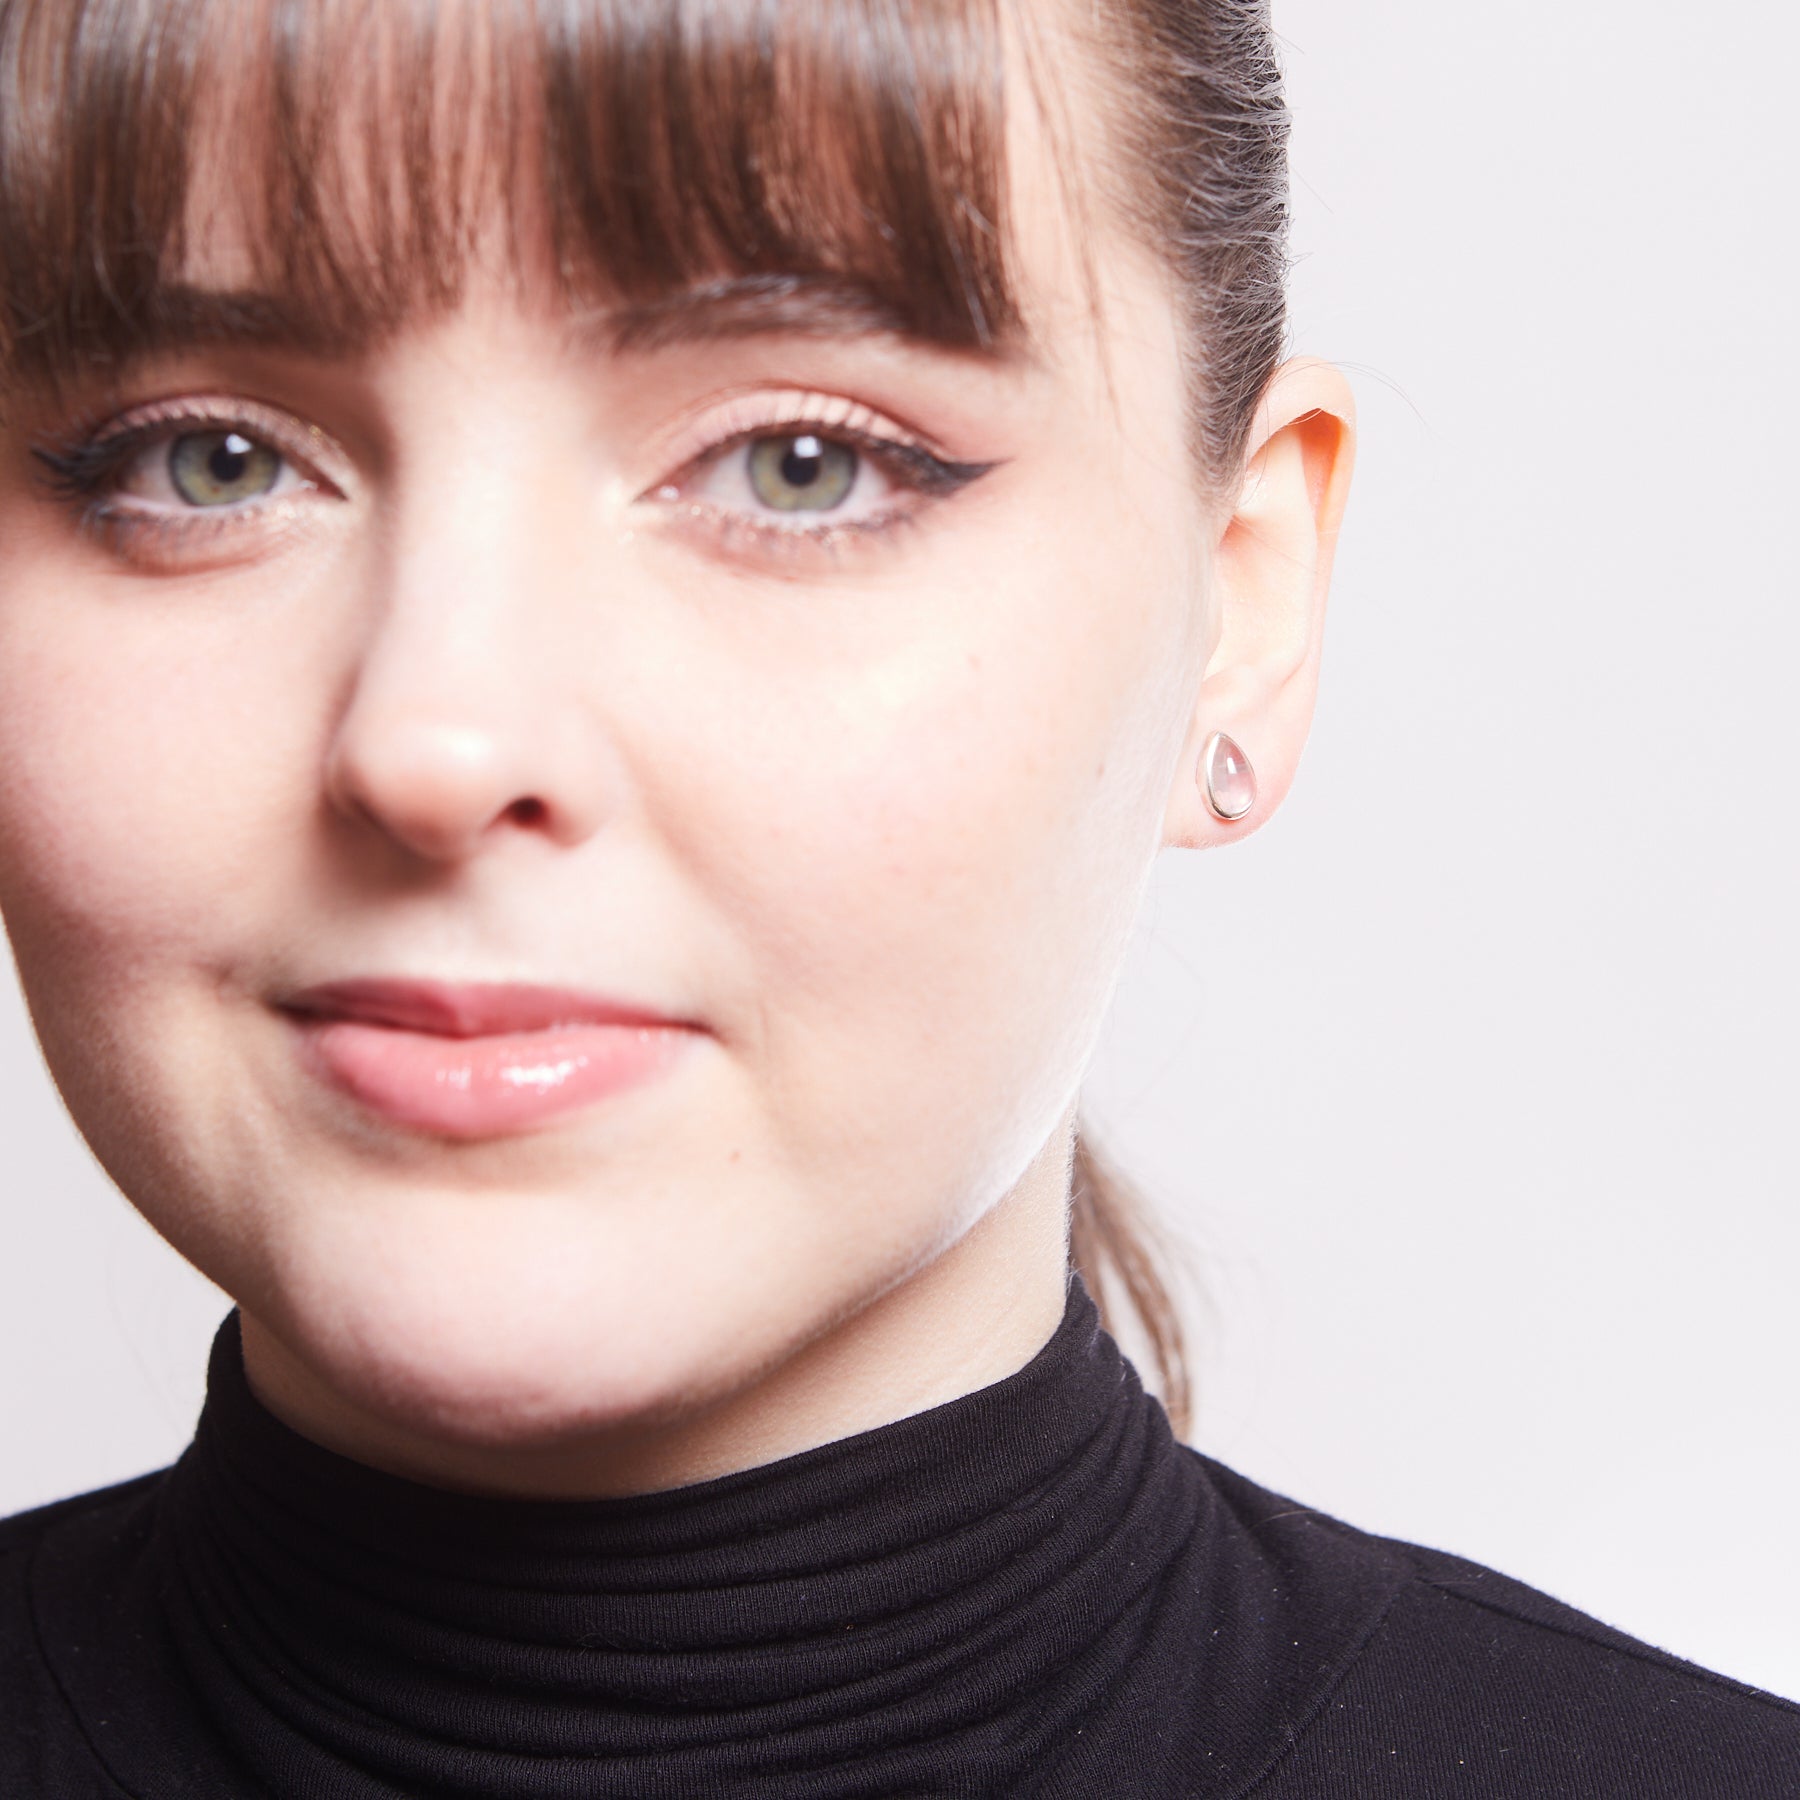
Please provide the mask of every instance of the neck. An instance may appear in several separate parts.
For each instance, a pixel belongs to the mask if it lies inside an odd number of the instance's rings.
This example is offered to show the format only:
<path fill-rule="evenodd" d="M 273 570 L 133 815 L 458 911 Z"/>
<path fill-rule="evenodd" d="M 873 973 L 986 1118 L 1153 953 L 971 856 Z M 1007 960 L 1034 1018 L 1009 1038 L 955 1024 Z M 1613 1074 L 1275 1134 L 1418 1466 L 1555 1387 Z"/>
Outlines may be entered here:
<path fill-rule="evenodd" d="M 1058 1132 L 1015 1188 L 956 1243 L 847 1317 L 831 1322 L 774 1366 L 754 1371 L 719 1398 L 547 1443 L 484 1445 L 438 1439 L 352 1404 L 247 1308 L 241 1314 L 244 1369 L 254 1395 L 283 1423 L 316 1443 L 369 1466 L 437 1487 L 476 1493 L 550 1499 L 605 1498 L 674 1489 L 755 1467 L 914 1415 L 999 1381 L 1023 1367 L 1048 1341 L 1063 1316 L 1066 1298 L 1066 1135 Z"/>

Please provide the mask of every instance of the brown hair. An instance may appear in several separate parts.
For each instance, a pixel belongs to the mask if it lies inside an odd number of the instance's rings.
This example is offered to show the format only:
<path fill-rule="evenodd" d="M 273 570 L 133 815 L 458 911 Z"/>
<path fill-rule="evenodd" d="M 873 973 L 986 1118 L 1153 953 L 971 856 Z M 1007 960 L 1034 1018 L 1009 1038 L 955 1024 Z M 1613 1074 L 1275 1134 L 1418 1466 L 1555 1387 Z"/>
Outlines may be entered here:
<path fill-rule="evenodd" d="M 136 354 L 210 334 L 297 337 L 320 349 L 370 340 L 416 309 L 451 305 L 482 221 L 539 220 L 547 264 L 576 306 L 604 297 L 622 332 L 655 330 L 658 302 L 721 282 L 768 309 L 825 301 L 879 326 L 974 354 L 1003 354 L 1024 330 L 1008 267 L 1003 146 L 1003 33 L 1026 24 L 1026 0 L 495 0 L 467 9 L 369 0 L 0 0 L 0 389 L 102 376 Z M 1087 0 L 1054 13 L 1110 78 L 1103 199 L 1174 271 L 1183 310 L 1197 475 L 1230 477 L 1284 339 L 1286 120 L 1265 0 Z M 1134 1312 L 1172 1415 L 1185 1418 L 1187 1380 L 1177 1308 L 1124 1186 L 1080 1138 L 1072 1172 L 1071 1257 L 1100 1302 Z M 223 222 L 247 260 L 243 294 L 203 304 L 181 277 L 197 237 Z M 193 120 L 213 105 L 229 162 L 201 172 Z"/>

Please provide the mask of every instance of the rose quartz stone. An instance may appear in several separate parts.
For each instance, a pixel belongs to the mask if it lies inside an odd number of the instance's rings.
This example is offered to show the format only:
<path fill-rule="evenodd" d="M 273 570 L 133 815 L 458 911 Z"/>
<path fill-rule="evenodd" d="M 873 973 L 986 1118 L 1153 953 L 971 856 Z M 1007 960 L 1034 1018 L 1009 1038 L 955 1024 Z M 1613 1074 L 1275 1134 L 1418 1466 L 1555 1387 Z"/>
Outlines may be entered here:
<path fill-rule="evenodd" d="M 1233 821 L 1243 818 L 1252 810 L 1256 797 L 1255 777 L 1247 757 L 1234 740 L 1222 733 L 1216 733 L 1208 740 L 1204 762 L 1204 779 L 1207 800 L 1213 811 L 1222 819 Z"/>

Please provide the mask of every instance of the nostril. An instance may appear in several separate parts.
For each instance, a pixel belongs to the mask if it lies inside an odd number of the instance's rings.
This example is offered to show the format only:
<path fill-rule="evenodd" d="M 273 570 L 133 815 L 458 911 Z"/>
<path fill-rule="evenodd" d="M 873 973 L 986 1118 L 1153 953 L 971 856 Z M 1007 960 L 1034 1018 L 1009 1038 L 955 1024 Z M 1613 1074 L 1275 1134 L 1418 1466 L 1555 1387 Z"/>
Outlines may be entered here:
<path fill-rule="evenodd" d="M 534 827 L 542 825 L 547 817 L 547 807 L 541 799 L 528 796 L 516 800 L 507 810 L 506 816 L 521 826 Z"/>

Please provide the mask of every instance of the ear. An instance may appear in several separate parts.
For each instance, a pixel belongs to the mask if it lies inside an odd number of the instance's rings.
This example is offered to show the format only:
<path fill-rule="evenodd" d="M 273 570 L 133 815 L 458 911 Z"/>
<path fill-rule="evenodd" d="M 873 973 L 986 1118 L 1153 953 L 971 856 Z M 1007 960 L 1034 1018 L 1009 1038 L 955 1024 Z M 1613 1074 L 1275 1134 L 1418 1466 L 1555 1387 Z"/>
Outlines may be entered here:
<path fill-rule="evenodd" d="M 1354 403 L 1344 375 L 1327 363 L 1301 358 L 1278 369 L 1258 408 L 1237 503 L 1218 537 L 1212 560 L 1212 644 L 1166 810 L 1164 843 L 1202 848 L 1246 835 L 1271 814 L 1291 784 L 1312 721 L 1329 576 L 1354 461 Z M 1234 823 L 1219 819 L 1206 804 L 1200 763 L 1204 747 L 1213 732 L 1224 732 L 1240 746 L 1255 773 L 1257 796 L 1250 813 Z"/>

